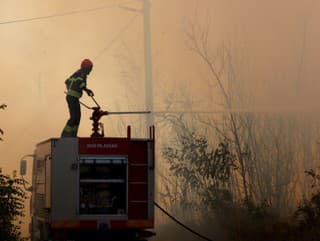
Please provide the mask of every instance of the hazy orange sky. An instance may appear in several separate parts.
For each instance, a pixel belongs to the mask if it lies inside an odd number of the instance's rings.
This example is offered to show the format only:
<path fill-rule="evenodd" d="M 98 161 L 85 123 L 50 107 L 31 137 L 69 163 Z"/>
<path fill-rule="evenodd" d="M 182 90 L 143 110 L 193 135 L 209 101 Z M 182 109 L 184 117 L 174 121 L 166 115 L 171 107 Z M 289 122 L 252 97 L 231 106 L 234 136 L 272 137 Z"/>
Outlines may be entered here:
<path fill-rule="evenodd" d="M 143 19 L 141 14 L 125 10 L 120 6 L 125 6 L 138 9 L 142 7 L 142 2 L 138 0 L 94 0 L 90 1 L 76 0 L 65 1 L 61 0 L 2 0 L 0 6 L 0 23 L 1 102 L 7 104 L 8 108 L 0 113 L 0 127 L 5 131 L 4 142 L 0 143 L 0 166 L 9 171 L 17 169 L 20 157 L 33 152 L 36 143 L 51 137 L 58 137 L 68 117 L 64 93 L 64 80 L 78 68 L 82 59 L 87 57 L 94 60 L 94 68 L 88 79 L 88 85 L 95 93 L 96 98 L 106 111 L 144 110 L 143 47 Z M 207 71 L 197 57 L 185 45 L 185 34 L 191 24 L 197 21 L 201 24 L 206 23 L 210 32 L 210 41 L 212 49 L 219 48 L 223 42 L 229 47 L 236 58 L 242 58 L 239 65 L 235 66 L 241 73 L 247 87 L 256 94 L 255 108 L 272 107 L 277 104 L 285 106 L 298 105 L 318 110 L 320 84 L 318 78 L 320 70 L 318 66 L 320 54 L 319 47 L 320 38 L 319 23 L 320 4 L 314 0 L 300 1 L 296 0 L 270 1 L 244 0 L 151 0 L 151 29 L 154 85 L 154 110 L 163 110 L 162 101 L 166 95 L 179 92 L 179 86 L 188 89 L 190 95 L 197 104 L 191 108 L 202 110 L 210 108 L 209 98 L 212 93 L 205 78 Z M 14 20 L 54 15 L 99 7 L 103 9 L 51 18 L 15 23 L 3 23 Z M 79 136 L 89 136 L 91 131 L 90 111 L 82 108 L 82 120 L 79 132 Z M 103 120 L 110 135 L 120 134 L 116 128 L 118 117 L 110 117 Z M 83 97 L 83 101 L 89 104 L 93 104 L 88 97 Z M 295 93 L 297 80 L 299 84 L 299 96 Z M 144 121 L 142 117 L 134 117 L 134 120 Z"/>

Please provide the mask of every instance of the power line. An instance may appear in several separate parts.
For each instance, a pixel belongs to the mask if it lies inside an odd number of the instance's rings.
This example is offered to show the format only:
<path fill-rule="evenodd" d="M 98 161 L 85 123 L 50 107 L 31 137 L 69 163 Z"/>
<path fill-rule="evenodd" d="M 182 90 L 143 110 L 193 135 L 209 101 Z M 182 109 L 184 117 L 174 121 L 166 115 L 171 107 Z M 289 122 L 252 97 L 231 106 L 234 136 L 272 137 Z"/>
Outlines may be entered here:
<path fill-rule="evenodd" d="M 0 25 L 11 24 L 19 23 L 23 22 L 27 22 L 39 20 L 53 18 L 65 16 L 69 15 L 73 15 L 83 13 L 91 12 L 109 8 L 111 8 L 115 7 L 114 3 L 113 5 L 102 6 L 93 8 L 78 10 L 68 12 L 57 14 L 50 15 L 37 17 L 27 18 L 22 19 L 12 20 L 1 22 L 0 21 Z"/>

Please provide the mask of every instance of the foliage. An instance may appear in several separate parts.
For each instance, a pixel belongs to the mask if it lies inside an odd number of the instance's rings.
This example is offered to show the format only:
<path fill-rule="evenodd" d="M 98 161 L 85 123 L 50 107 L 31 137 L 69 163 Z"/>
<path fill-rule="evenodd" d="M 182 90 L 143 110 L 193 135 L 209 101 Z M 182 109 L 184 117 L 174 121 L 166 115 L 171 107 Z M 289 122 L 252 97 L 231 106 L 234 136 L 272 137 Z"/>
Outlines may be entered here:
<path fill-rule="evenodd" d="M 25 239 L 20 238 L 21 233 L 20 230 L 21 221 L 19 221 L 19 218 L 24 216 L 24 201 L 26 197 L 25 193 L 22 187 L 25 183 L 23 179 L 17 178 L 15 172 L 12 177 L 3 174 L 0 169 L 0 227 L 1 225 L 0 234 L 0 240 L 7 241 L 20 241 Z"/>
<path fill-rule="evenodd" d="M 0 104 L 0 109 L 4 109 L 8 106 L 4 104 L 3 104 L 1 106 Z M 0 127 L 0 135 L 3 135 L 4 133 L 4 132 Z M 0 136 L 0 141 L 2 141 L 3 140 Z"/>
<path fill-rule="evenodd" d="M 305 198 L 299 207 L 295 213 L 295 216 L 299 219 L 301 228 L 302 227 L 313 228 L 320 228 L 320 176 L 317 172 L 312 169 L 305 171 L 306 175 L 310 177 L 311 179 L 311 189 L 313 190 L 310 198 L 309 199 Z M 320 235 L 320 230 L 319 233 Z"/>
<path fill-rule="evenodd" d="M 24 202 L 26 198 L 25 192 L 22 187 L 25 183 L 24 180 L 16 177 L 16 173 L 14 173 L 12 177 L 3 174 L 0 167 L 0 229 L 0 241 L 21 241 L 26 239 L 20 237 L 21 233 L 20 231 L 22 222 L 18 219 L 24 216 Z M 0 105 L 0 109 L 5 109 L 7 106 L 4 104 Z M 2 129 L 0 129 L 0 135 L 3 135 L 4 133 Z M 1 136 L 0 140 L 2 140 Z"/>
<path fill-rule="evenodd" d="M 243 201 L 243 206 L 246 210 L 251 218 L 256 218 L 254 219 L 260 218 L 264 218 L 269 215 L 269 213 L 271 209 L 271 204 L 266 200 L 265 199 L 262 203 L 258 204 L 252 200 L 248 199 L 247 199 Z"/>
<path fill-rule="evenodd" d="M 212 208 L 216 208 L 229 203 L 232 202 L 232 195 L 229 189 L 232 168 L 236 168 L 234 161 L 234 156 L 229 150 L 227 143 L 220 143 L 217 148 L 214 149 L 209 147 L 208 141 L 205 137 L 196 135 L 195 133 L 191 133 L 190 135 L 186 134 L 180 136 L 178 147 L 167 146 L 164 148 L 163 153 L 164 157 L 168 160 L 171 173 L 178 178 L 180 183 L 184 183 L 184 189 L 182 195 L 183 206 L 191 203 L 186 203 L 186 199 L 183 195 L 189 193 L 197 193 L 197 199 L 200 198 L 201 205 Z"/>
<path fill-rule="evenodd" d="M 283 240 L 294 241 L 318 240 L 320 232 L 320 174 L 311 169 L 306 172 L 307 176 L 311 178 L 311 184 L 312 192 L 309 199 L 304 199 L 302 203 L 296 210 L 293 215 L 283 216 L 272 205 L 270 196 L 266 196 L 265 200 L 261 202 L 252 198 L 243 200 L 233 199 L 232 192 L 232 181 L 234 176 L 239 175 L 238 168 L 235 163 L 235 157 L 229 148 L 229 144 L 222 142 L 215 149 L 208 143 L 208 139 L 193 132 L 182 132 L 178 136 L 176 145 L 166 146 L 163 150 L 163 154 L 169 164 L 169 169 L 176 182 L 180 188 L 174 187 L 181 192 L 179 198 L 179 203 L 184 209 L 189 208 L 200 207 L 205 213 L 202 218 L 200 227 L 207 227 L 210 231 L 202 231 L 209 233 L 213 237 L 219 237 L 219 240 L 238 241 L 250 240 L 271 241 L 281 241 Z M 199 221 L 192 220 L 197 224 Z M 196 193 L 196 197 L 191 195 Z"/>

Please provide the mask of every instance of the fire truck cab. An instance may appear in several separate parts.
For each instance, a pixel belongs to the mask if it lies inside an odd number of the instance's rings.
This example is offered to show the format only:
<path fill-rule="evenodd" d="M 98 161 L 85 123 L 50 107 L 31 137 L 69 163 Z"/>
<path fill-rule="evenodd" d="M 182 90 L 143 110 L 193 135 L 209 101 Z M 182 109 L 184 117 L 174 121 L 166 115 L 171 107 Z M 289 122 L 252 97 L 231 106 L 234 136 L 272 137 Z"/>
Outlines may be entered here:
<path fill-rule="evenodd" d="M 128 128 L 126 137 L 76 138 L 52 138 L 37 144 L 34 154 L 32 181 L 31 210 L 31 217 L 30 232 L 32 241 L 57 240 L 141 240 L 153 234 L 149 229 L 154 229 L 154 173 L 155 161 L 154 128 L 150 127 L 150 136 L 146 138 L 131 138 L 130 126 Z"/>

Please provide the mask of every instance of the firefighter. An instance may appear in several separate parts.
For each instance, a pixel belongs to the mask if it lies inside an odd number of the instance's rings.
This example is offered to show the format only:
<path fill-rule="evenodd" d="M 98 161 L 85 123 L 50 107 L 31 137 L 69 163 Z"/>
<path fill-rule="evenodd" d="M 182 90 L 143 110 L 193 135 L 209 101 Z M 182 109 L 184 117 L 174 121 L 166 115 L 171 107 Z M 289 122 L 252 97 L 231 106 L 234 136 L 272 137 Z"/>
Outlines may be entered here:
<path fill-rule="evenodd" d="M 77 137 L 78 129 L 81 117 L 81 112 L 79 99 L 80 99 L 84 90 L 90 96 L 94 96 L 94 94 L 91 90 L 86 87 L 87 77 L 90 73 L 93 67 L 93 62 L 88 59 L 84 59 L 81 63 L 81 68 L 68 78 L 65 82 L 67 88 L 66 97 L 70 114 L 70 118 L 67 122 L 60 137 Z"/>

